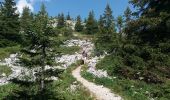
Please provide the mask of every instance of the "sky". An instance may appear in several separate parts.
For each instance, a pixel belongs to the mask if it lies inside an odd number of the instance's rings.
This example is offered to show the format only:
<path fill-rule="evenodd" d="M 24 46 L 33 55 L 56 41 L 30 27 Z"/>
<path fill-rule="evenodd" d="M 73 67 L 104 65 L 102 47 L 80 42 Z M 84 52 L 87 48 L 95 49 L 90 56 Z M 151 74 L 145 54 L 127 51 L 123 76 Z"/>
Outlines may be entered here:
<path fill-rule="evenodd" d="M 113 11 L 114 18 L 115 17 L 117 17 L 119 15 L 123 15 L 124 10 L 129 6 L 132 10 L 134 10 L 133 9 L 132 5 L 128 4 L 128 0 L 15 0 L 17 5 L 17 7 L 20 13 L 22 13 L 22 9 L 24 6 L 28 6 L 31 10 L 32 12 L 37 13 L 40 9 L 41 4 L 42 2 L 46 5 L 46 9 L 48 12 L 50 16 L 57 16 L 59 12 L 60 13 L 62 12 L 66 15 L 67 15 L 69 11 L 71 17 L 75 18 L 78 14 L 79 15 L 83 18 L 86 18 L 88 15 L 89 11 L 93 10 L 95 13 L 95 17 L 98 18 L 99 18 L 100 15 L 103 14 L 105 8 L 107 3 L 109 3 Z M 0 1 L 4 1 L 2 0 L 0 0 Z"/>

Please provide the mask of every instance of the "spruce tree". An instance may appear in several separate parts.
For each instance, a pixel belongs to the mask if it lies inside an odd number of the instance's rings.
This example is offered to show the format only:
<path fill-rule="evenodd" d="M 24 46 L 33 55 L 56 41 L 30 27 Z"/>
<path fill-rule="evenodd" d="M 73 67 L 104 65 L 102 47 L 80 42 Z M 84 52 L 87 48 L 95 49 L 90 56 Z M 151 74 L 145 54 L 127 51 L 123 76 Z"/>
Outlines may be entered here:
<path fill-rule="evenodd" d="M 0 39 L 2 39 L 2 32 L 1 34 L 3 26 L 3 20 L 2 11 L 2 7 L 3 5 L 1 1 L 0 3 Z"/>
<path fill-rule="evenodd" d="M 20 22 L 21 32 L 25 32 L 27 28 L 31 27 L 29 26 L 33 23 L 32 20 L 33 22 L 33 17 L 29 8 L 28 7 L 24 7 L 23 10 L 20 20 Z"/>
<path fill-rule="evenodd" d="M 88 34 L 93 34 L 97 33 L 98 29 L 97 22 L 95 18 L 94 13 L 93 11 L 90 11 L 89 14 L 85 27 L 85 33 Z"/>
<path fill-rule="evenodd" d="M 68 13 L 68 15 L 66 17 L 67 20 L 71 20 L 70 13 Z"/>
<path fill-rule="evenodd" d="M 98 23 L 98 28 L 100 33 L 104 32 L 104 22 L 103 17 L 104 16 L 100 15 Z"/>
<path fill-rule="evenodd" d="M 62 13 L 58 15 L 58 22 L 57 26 L 60 30 L 60 28 L 64 28 L 65 26 L 65 18 L 63 13 Z"/>
<path fill-rule="evenodd" d="M 169 62 L 165 59 L 170 59 L 169 51 L 170 49 L 169 41 L 170 37 L 169 33 L 170 33 L 169 29 L 170 27 L 170 8 L 169 10 L 170 1 L 168 0 L 131 0 L 131 2 L 134 6 L 136 8 L 135 15 L 140 16 L 135 19 L 128 21 L 125 30 L 126 38 L 126 42 L 124 46 L 119 53 L 122 56 L 125 66 L 129 66 L 124 70 L 131 68 L 133 69 L 131 70 L 142 72 L 140 73 L 143 73 L 136 77 L 133 77 L 136 73 L 132 71 L 129 72 L 132 73 L 132 77 L 133 79 L 137 79 L 142 76 L 145 79 L 141 81 L 144 81 L 148 83 L 161 83 L 163 82 L 162 78 L 170 77 L 170 75 L 166 72 L 170 71 L 168 67 L 170 66 Z M 124 75 L 126 76 L 124 77 L 130 78 L 131 76 Z M 120 70 L 124 69 L 125 68 L 121 68 Z M 160 69 L 164 69 L 165 70 L 160 70 Z M 148 75 L 150 76 L 152 77 L 148 77 Z M 168 95 L 170 94 L 165 94 Z"/>
<path fill-rule="evenodd" d="M 47 87 L 46 86 L 46 82 L 44 81 L 48 81 L 45 79 L 49 79 L 52 76 L 58 76 L 60 72 L 59 70 L 51 68 L 50 69 L 46 69 L 46 66 L 54 66 L 55 61 L 54 46 L 55 45 L 57 44 L 53 36 L 56 35 L 53 33 L 55 33 L 51 25 L 50 27 L 49 24 L 48 16 L 47 12 L 46 12 L 44 4 L 42 4 L 41 9 L 36 16 L 34 22 L 34 27 L 30 31 L 26 31 L 28 32 L 27 38 L 30 40 L 29 45 L 23 48 L 20 60 L 20 63 L 24 66 L 30 69 L 31 70 L 37 68 L 40 70 L 37 70 L 36 74 L 34 74 L 36 78 L 36 84 L 38 84 L 39 85 L 40 97 L 39 99 L 41 100 L 48 97 L 43 96 Z"/>
<path fill-rule="evenodd" d="M 112 14 L 112 11 L 108 3 L 107 5 L 104 12 L 103 16 L 100 16 L 99 23 L 98 21 L 99 27 L 99 31 L 97 35 L 95 37 L 95 43 L 96 49 L 100 52 L 101 52 L 105 51 L 109 53 L 113 53 L 115 50 L 116 49 L 117 49 L 119 43 L 117 42 L 119 42 L 117 38 L 118 38 L 117 33 L 116 35 L 116 30 L 115 25 L 114 18 Z"/>
<path fill-rule="evenodd" d="M 79 16 L 81 15 L 77 16 L 75 27 L 75 29 L 77 32 L 81 32 L 83 30 L 82 19 L 81 21 L 81 16 Z"/>
<path fill-rule="evenodd" d="M 110 6 L 108 3 L 106 7 L 103 15 L 104 27 L 106 31 L 106 33 L 110 34 L 114 32 L 116 32 L 115 24 L 113 14 L 112 16 L 112 11 Z"/>
<path fill-rule="evenodd" d="M 124 12 L 124 15 L 126 23 L 127 23 L 131 20 L 132 12 L 130 8 L 128 6 Z"/>
<path fill-rule="evenodd" d="M 118 16 L 117 19 L 117 26 L 120 34 L 122 35 L 123 22 L 123 17 L 122 16 Z"/>
<path fill-rule="evenodd" d="M 29 32 L 32 32 L 33 28 L 34 19 L 33 19 L 34 17 L 33 13 L 31 13 L 30 9 L 28 7 L 24 7 L 23 10 L 22 14 L 20 18 L 20 32 L 22 39 L 22 44 L 25 45 L 29 44 L 29 39 L 27 39 L 27 36 Z"/>
<path fill-rule="evenodd" d="M 14 0 L 4 0 L 3 7 L 2 5 L 1 15 L 2 19 L 1 22 L 2 28 L 0 30 L 1 36 L 5 37 L 3 38 L 10 40 L 8 41 L 13 41 L 18 42 L 22 39 L 20 39 L 19 30 L 20 30 L 19 23 L 19 14 L 17 12 L 16 4 Z"/>

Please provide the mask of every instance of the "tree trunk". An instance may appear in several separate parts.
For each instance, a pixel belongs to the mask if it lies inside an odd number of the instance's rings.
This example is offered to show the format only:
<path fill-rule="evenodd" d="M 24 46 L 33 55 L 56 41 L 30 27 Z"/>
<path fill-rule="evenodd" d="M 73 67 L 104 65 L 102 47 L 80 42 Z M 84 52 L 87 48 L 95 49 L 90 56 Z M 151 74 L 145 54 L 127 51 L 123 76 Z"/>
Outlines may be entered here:
<path fill-rule="evenodd" d="M 41 78 L 41 90 L 42 94 L 41 94 L 43 98 L 43 94 L 45 87 L 45 78 L 44 74 L 45 70 L 44 72 L 45 68 L 46 62 L 45 64 L 46 55 L 45 46 L 43 46 L 42 51 L 43 54 L 42 61 L 43 64 L 42 65 Z"/>

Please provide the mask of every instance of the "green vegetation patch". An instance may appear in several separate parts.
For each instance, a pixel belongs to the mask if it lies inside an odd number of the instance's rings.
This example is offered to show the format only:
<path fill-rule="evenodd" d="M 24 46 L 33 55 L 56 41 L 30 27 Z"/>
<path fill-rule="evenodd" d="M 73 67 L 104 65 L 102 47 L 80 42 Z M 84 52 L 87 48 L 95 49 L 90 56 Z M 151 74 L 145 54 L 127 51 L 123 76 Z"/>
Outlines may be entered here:
<path fill-rule="evenodd" d="M 66 70 L 64 70 L 66 71 L 62 74 L 61 79 L 62 80 L 54 82 L 55 88 L 55 90 L 59 92 L 60 99 L 62 96 L 62 99 L 67 100 L 93 100 L 93 99 L 90 95 L 89 91 L 87 90 L 83 87 L 82 86 L 79 82 L 76 82 L 76 79 L 71 75 L 73 74 L 71 74 L 74 69 L 81 64 L 81 61 L 79 61 L 75 64 L 73 64 Z M 71 84 L 73 84 L 77 85 L 76 90 L 74 91 L 72 91 L 69 89 Z M 77 83 L 74 83 L 75 82 Z"/>
<path fill-rule="evenodd" d="M 7 75 L 5 76 L 9 76 L 12 72 L 11 68 L 7 66 L 3 65 L 0 65 L 0 75 L 2 75 L 4 73 Z M 0 76 L 0 77 L 1 77 L 2 76 Z"/>
<path fill-rule="evenodd" d="M 93 100 L 93 97 L 91 97 L 89 91 L 84 88 L 79 82 L 76 82 L 76 79 L 72 76 L 72 72 L 76 67 L 81 65 L 81 61 L 79 61 L 75 64 L 72 64 L 69 68 L 64 71 L 60 77 L 61 77 L 60 79 L 51 83 L 47 85 L 47 91 L 43 94 L 49 97 L 45 97 L 47 98 L 52 98 L 48 100 Z M 22 98 L 22 100 L 23 100 L 23 98 L 28 99 L 30 98 L 34 100 L 43 100 L 38 98 L 40 94 L 36 94 L 40 91 L 38 91 L 38 86 L 34 85 L 34 83 L 33 83 L 30 85 L 27 84 L 27 82 L 25 83 L 19 83 L 21 84 L 11 83 L 6 85 L 0 86 L 0 100 L 6 99 L 9 100 L 14 99 L 18 99 L 20 100 Z M 71 90 L 70 87 L 72 85 L 76 85 L 76 89 L 75 90 Z M 53 99 L 54 98 L 56 99 Z"/>
<path fill-rule="evenodd" d="M 2 60 L 9 56 L 9 55 L 13 53 L 18 53 L 16 52 L 20 51 L 20 46 L 14 46 L 12 47 L 0 48 L 0 60 Z"/>
<path fill-rule="evenodd" d="M 18 89 L 19 89 L 19 86 L 15 84 L 11 83 L 6 85 L 0 86 L 0 100 L 3 100 L 3 98 L 12 93 L 13 93 L 13 90 Z"/>
<path fill-rule="evenodd" d="M 80 48 L 81 47 L 75 46 L 69 47 L 61 46 L 60 49 L 59 47 L 57 51 L 63 54 L 74 54 L 75 52 L 79 52 Z"/>
<path fill-rule="evenodd" d="M 151 100 L 149 99 L 154 98 L 156 100 L 168 100 L 170 97 L 170 81 L 167 80 L 165 83 L 161 84 L 149 84 L 143 81 L 137 80 L 133 80 L 122 78 L 112 76 L 112 78 L 100 78 L 96 77 L 90 73 L 86 72 L 86 68 L 83 68 L 83 71 L 81 73 L 82 76 L 86 79 L 97 84 L 102 85 L 110 89 L 114 92 L 118 94 L 124 98 L 126 100 Z"/>

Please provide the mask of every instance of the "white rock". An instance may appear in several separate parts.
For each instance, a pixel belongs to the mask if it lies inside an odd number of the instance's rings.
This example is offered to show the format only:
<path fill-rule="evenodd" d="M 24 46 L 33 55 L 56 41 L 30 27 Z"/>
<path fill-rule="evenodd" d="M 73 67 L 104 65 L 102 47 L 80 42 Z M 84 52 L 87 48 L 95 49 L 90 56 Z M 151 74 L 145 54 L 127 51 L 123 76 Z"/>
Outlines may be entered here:
<path fill-rule="evenodd" d="M 7 75 L 4 73 L 2 73 L 2 76 L 5 77 Z"/>

